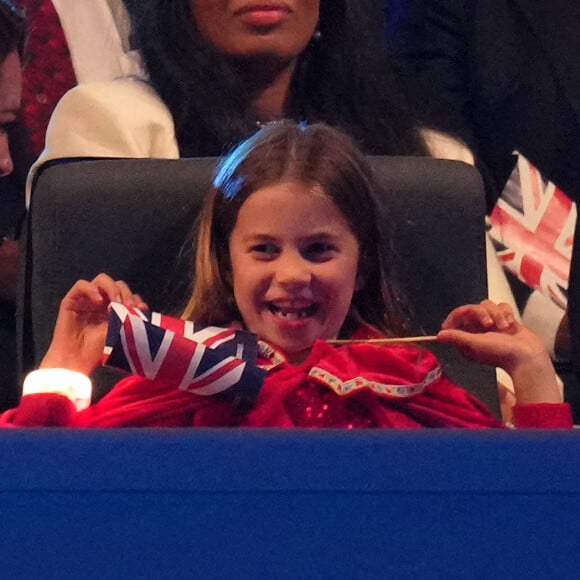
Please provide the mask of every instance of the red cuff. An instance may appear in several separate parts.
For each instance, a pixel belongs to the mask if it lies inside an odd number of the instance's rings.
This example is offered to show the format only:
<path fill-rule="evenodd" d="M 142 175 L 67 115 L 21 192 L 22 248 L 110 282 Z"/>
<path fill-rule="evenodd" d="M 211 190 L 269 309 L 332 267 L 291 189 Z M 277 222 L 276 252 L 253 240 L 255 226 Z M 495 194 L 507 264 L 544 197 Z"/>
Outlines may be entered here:
<path fill-rule="evenodd" d="M 76 412 L 74 404 L 66 397 L 62 395 L 49 393 L 42 393 L 23 396 L 18 407 L 4 413 L 0 419 L 0 426 L 29 427 L 34 427 L 43 426 L 52 427 L 67 426 L 71 424 Z"/>
<path fill-rule="evenodd" d="M 513 412 L 514 423 L 517 428 L 532 428 L 555 429 L 573 428 L 573 423 L 572 414 L 570 405 L 566 403 L 538 403 L 534 404 L 528 404 L 514 405 Z"/>

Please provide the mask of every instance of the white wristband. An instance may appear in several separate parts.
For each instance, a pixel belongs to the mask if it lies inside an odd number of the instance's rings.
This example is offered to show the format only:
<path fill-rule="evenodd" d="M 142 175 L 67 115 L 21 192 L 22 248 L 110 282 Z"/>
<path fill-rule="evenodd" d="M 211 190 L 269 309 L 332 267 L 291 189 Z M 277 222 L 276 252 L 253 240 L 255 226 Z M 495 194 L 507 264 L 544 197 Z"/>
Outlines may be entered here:
<path fill-rule="evenodd" d="M 50 368 L 48 369 L 40 369 L 33 371 L 26 376 L 23 385 L 23 396 L 27 395 L 43 393 L 52 393 L 64 395 L 75 404 L 77 411 L 85 409 L 90 405 L 92 389 L 92 384 L 89 377 L 79 372 L 60 368 Z"/>

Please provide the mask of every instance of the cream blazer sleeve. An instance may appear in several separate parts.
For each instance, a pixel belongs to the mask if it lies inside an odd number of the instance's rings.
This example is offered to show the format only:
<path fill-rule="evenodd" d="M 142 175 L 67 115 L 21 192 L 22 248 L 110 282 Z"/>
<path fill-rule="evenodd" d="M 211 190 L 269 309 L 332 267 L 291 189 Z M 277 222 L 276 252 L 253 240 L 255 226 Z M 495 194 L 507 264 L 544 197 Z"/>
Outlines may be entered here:
<path fill-rule="evenodd" d="M 56 106 L 47 129 L 45 149 L 33 166 L 28 177 L 27 190 L 27 206 L 29 201 L 32 182 L 39 167 L 48 161 L 61 158 L 89 157 L 180 158 L 172 117 L 169 111 L 153 89 L 138 79 L 122 79 L 113 81 L 78 85 L 65 94 Z"/>
<path fill-rule="evenodd" d="M 122 0 L 52 0 L 65 35 L 76 77 L 78 83 L 105 81 L 142 73 L 137 53 L 131 50 L 129 45 L 130 21 Z"/>

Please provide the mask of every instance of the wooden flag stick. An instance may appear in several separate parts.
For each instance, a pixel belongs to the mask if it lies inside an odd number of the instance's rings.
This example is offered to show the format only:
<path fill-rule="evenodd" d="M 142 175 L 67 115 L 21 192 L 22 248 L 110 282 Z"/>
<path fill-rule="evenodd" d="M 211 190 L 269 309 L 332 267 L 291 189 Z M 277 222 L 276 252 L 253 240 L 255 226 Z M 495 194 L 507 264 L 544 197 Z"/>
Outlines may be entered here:
<path fill-rule="evenodd" d="M 425 336 L 420 336 L 392 338 L 368 339 L 342 339 L 328 340 L 327 342 L 332 345 L 343 345 L 363 343 L 382 345 L 406 343 L 433 342 L 437 340 L 437 336 L 432 335 L 430 336 Z"/>

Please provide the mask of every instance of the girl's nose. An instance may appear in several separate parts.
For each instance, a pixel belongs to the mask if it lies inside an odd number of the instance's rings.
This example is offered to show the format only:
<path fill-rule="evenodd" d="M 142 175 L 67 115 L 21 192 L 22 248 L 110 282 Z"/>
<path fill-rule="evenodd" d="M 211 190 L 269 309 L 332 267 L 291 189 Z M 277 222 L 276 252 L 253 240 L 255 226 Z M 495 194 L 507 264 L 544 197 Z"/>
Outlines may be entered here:
<path fill-rule="evenodd" d="M 9 138 L 6 132 L 0 130 L 0 176 L 7 176 L 12 173 L 14 168 L 9 145 Z"/>
<path fill-rule="evenodd" d="M 287 286 L 302 286 L 310 283 L 312 276 L 311 264 L 298 254 L 289 254 L 281 256 L 276 261 L 277 268 L 275 276 L 276 280 L 280 285 Z"/>

